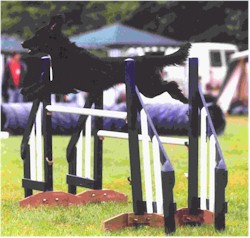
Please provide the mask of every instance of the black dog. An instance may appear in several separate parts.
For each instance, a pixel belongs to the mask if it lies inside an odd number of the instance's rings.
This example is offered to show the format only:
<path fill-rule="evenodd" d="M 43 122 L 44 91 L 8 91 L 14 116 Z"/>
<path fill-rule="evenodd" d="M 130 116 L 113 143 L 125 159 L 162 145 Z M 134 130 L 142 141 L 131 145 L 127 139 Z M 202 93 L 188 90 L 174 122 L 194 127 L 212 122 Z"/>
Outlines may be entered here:
<path fill-rule="evenodd" d="M 84 49 L 76 46 L 75 44 L 70 42 L 68 38 L 62 34 L 61 30 L 64 20 L 62 16 L 54 16 L 48 25 L 38 30 L 32 38 L 23 42 L 22 47 L 29 49 L 29 54 L 34 54 L 40 52 L 45 53 L 50 55 L 52 60 L 53 76 L 53 81 L 48 84 L 42 82 L 38 82 L 22 89 L 22 93 L 30 99 L 40 98 L 46 92 L 64 94 L 72 92 L 76 89 L 96 94 L 98 94 L 116 84 L 124 82 L 125 76 L 124 58 L 98 58 Z M 156 56 L 134 57 L 135 61 L 135 80 L 140 92 L 147 97 L 153 97 L 166 91 L 174 98 L 179 100 L 184 103 L 188 102 L 187 98 L 183 95 L 176 82 L 173 81 L 169 82 L 163 81 L 159 72 L 162 67 L 168 65 L 175 65 L 182 64 L 187 58 L 189 49 L 191 45 L 187 43 L 176 52 L 170 55 L 164 56 Z"/>

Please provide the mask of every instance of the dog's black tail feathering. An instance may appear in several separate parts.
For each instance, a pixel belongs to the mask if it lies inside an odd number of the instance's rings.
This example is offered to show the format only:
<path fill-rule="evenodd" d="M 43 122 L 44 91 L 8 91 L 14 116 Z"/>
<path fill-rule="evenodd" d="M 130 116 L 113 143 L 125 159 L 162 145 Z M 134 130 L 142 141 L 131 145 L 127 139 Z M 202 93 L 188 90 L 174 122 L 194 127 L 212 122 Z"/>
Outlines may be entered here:
<path fill-rule="evenodd" d="M 191 44 L 189 43 L 184 44 L 177 52 L 176 52 L 167 56 L 166 55 L 166 60 L 170 62 L 168 63 L 171 65 L 180 65 L 184 63 L 187 58 L 189 54 L 189 49 L 191 48 Z"/>
<path fill-rule="evenodd" d="M 189 54 L 189 50 L 191 46 L 191 44 L 189 43 L 187 43 L 182 46 L 181 46 L 179 50 L 169 55 L 164 56 L 158 56 L 142 57 L 142 63 L 145 63 L 154 65 L 159 67 L 163 67 L 169 65 L 182 65 L 185 61 L 187 58 Z M 140 58 L 138 58 L 139 63 L 140 62 Z"/>

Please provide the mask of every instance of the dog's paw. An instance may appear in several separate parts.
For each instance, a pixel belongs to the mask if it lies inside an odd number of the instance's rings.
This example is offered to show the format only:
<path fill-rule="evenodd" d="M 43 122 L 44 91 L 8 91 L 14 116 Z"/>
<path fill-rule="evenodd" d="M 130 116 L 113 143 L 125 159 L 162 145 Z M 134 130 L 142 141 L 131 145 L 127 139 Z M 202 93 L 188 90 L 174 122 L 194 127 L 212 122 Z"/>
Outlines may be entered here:
<path fill-rule="evenodd" d="M 21 91 L 21 95 L 22 93 L 25 97 L 26 96 L 32 91 L 38 87 L 41 83 L 39 82 L 35 82 L 37 83 L 34 83 L 30 85 L 22 87 Z"/>
<path fill-rule="evenodd" d="M 49 93 L 50 89 L 49 91 L 48 85 L 42 82 L 38 82 L 36 83 L 35 83 L 30 86 L 22 88 L 21 93 L 22 94 L 29 100 L 41 99 L 43 98 L 45 94 Z"/>
<path fill-rule="evenodd" d="M 189 103 L 188 102 L 188 99 L 187 99 L 179 88 L 178 84 L 174 81 L 172 81 L 167 84 L 167 91 L 171 96 L 173 98 L 180 101 L 185 104 Z"/>

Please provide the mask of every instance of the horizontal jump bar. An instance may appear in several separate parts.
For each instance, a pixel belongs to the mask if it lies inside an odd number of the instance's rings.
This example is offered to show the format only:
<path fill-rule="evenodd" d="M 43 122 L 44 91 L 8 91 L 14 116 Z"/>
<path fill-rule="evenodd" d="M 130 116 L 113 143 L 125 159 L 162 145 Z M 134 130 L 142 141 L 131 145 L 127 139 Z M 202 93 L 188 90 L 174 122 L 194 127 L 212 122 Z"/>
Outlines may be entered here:
<path fill-rule="evenodd" d="M 22 187 L 25 188 L 41 191 L 46 191 L 46 183 L 42 181 L 38 181 L 29 179 L 27 178 L 23 178 L 22 181 Z"/>
<path fill-rule="evenodd" d="M 124 139 L 128 139 L 128 133 L 121 132 L 117 132 L 104 130 L 99 130 L 97 133 L 98 136 L 106 137 L 110 137 Z M 163 144 L 169 144 L 184 145 L 188 145 L 188 139 L 184 139 L 171 137 L 164 137 L 160 136 L 160 139 Z M 143 135 L 139 134 L 139 140 L 142 140 L 142 136 Z M 148 135 L 148 140 L 151 141 L 150 137 Z"/>
<path fill-rule="evenodd" d="M 53 105 L 49 105 L 45 108 L 50 112 L 57 112 L 68 113 L 72 114 L 85 115 L 101 117 L 113 118 L 117 119 L 121 119 L 125 120 L 127 116 L 127 113 L 125 112 L 112 111 L 108 110 L 94 109 L 83 108 L 71 107 L 57 106 Z"/>

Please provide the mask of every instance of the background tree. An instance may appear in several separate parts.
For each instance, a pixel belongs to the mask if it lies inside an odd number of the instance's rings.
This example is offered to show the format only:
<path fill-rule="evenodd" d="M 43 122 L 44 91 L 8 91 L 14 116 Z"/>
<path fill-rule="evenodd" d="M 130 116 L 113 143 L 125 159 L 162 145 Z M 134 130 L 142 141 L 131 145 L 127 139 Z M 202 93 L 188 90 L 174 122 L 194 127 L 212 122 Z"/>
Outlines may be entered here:
<path fill-rule="evenodd" d="M 163 36 L 167 36 L 177 40 L 197 42 L 199 41 L 224 42 L 238 44 L 241 49 L 248 49 L 248 1 L 212 1 L 190 2 L 183 2 L 169 1 L 167 2 L 141 2 L 139 7 L 128 20 L 123 21 L 127 24 L 163 35 Z"/>
<path fill-rule="evenodd" d="M 19 36 L 23 38 L 30 37 L 35 30 L 48 23 L 51 15 L 65 13 L 67 22 L 64 27 L 64 33 L 68 35 L 77 34 L 99 28 L 99 27 L 119 21 L 131 26 L 149 31 L 178 40 L 196 42 L 200 41 L 225 42 L 237 44 L 242 49 L 248 49 L 248 1 L 202 1 L 198 2 L 170 1 L 145 1 L 147 2 L 138 1 L 134 2 L 130 1 L 114 1 L 110 2 L 88 1 L 79 2 L 73 1 L 42 1 L 36 2 L 6 1 L 2 1 L 1 4 L 1 25 L 2 33 Z"/>
<path fill-rule="evenodd" d="M 70 35 L 84 32 L 101 27 L 101 26 L 129 18 L 139 5 L 139 2 L 104 2 L 106 3 L 90 1 L 92 2 L 82 1 L 83 2 L 75 1 L 35 1 L 13 1 L 15 2 L 7 1 L 2 1 L 1 3 L 2 33 L 12 34 L 25 38 L 32 36 L 33 32 L 42 26 L 47 24 L 51 16 L 64 13 L 66 17 L 66 23 L 64 27 L 64 34 Z"/>

